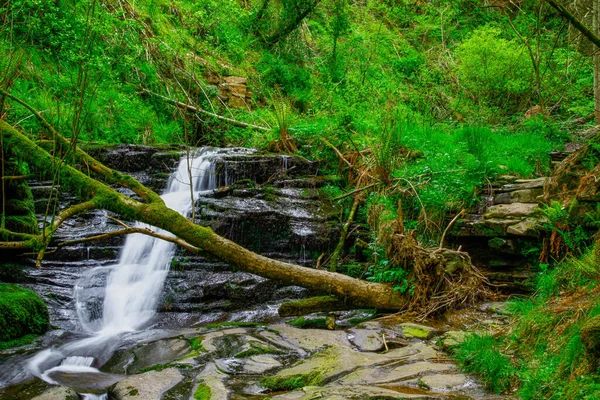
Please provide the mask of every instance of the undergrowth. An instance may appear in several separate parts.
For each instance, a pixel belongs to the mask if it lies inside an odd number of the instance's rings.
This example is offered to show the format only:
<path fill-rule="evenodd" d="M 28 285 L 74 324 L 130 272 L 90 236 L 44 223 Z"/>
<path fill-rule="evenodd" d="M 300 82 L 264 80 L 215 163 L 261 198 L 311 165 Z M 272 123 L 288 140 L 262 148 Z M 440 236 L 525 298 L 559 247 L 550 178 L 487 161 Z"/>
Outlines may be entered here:
<path fill-rule="evenodd" d="M 465 371 L 478 375 L 487 387 L 499 393 L 515 392 L 521 399 L 595 399 L 600 397 L 600 375 L 594 365 L 594 355 L 587 352 L 580 336 L 581 329 L 585 322 L 600 314 L 600 267 L 593 248 L 580 256 L 569 258 L 552 268 L 543 268 L 539 275 L 535 294 L 532 298 L 512 301 L 510 305 L 513 320 L 508 332 L 496 338 L 486 334 L 472 335 L 463 343 L 452 349 L 453 356 Z"/>

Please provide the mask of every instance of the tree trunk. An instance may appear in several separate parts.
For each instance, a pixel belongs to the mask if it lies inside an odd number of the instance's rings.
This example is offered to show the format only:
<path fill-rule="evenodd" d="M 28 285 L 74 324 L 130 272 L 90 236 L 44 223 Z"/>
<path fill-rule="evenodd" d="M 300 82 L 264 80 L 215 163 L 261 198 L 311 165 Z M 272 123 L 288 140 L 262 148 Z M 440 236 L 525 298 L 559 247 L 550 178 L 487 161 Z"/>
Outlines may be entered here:
<path fill-rule="evenodd" d="M 165 230 L 212 256 L 222 260 L 239 269 L 288 284 L 301 286 L 320 292 L 334 295 L 341 299 L 349 299 L 352 303 L 362 307 L 390 310 L 401 310 L 406 304 L 405 298 L 393 290 L 392 285 L 369 282 L 349 277 L 342 274 L 302 267 L 268 258 L 252 252 L 216 234 L 209 228 L 196 225 L 175 211 L 168 208 L 156 194 L 130 177 L 118 175 L 128 186 L 133 186 L 148 196 L 146 202 L 141 202 L 121 194 L 104 183 L 89 176 L 69 165 L 60 162 L 26 136 L 4 121 L 0 121 L 0 131 L 4 145 L 12 150 L 21 159 L 27 161 L 34 170 L 51 174 L 58 167 L 62 188 L 76 193 L 85 200 L 85 204 L 93 203 L 95 208 L 108 210 L 118 214 L 128 220 L 136 220 Z M 93 162 L 98 170 L 108 174 L 101 176 L 108 180 L 113 179 L 116 172 L 109 169 L 79 149 L 77 151 L 87 160 Z"/>

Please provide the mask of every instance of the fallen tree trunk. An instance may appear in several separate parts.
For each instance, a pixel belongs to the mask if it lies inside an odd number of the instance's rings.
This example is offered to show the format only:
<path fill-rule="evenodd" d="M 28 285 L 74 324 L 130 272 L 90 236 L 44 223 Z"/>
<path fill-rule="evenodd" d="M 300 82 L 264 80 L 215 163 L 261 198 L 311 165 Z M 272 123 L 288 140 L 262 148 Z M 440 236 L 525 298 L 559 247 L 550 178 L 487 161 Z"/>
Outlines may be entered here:
<path fill-rule="evenodd" d="M 86 206 L 92 204 L 94 208 L 111 211 L 128 220 L 136 220 L 162 229 L 172 233 L 189 244 L 244 271 L 289 284 L 301 286 L 324 293 L 332 294 L 342 299 L 350 299 L 352 303 L 364 307 L 388 310 L 401 310 L 406 304 L 406 298 L 394 291 L 392 285 L 369 282 L 337 273 L 303 267 L 271 259 L 252 252 L 216 234 L 209 228 L 196 225 L 175 211 L 166 207 L 163 201 L 140 202 L 122 194 L 100 181 L 55 158 L 25 135 L 6 122 L 0 120 L 0 131 L 5 146 L 9 147 L 19 158 L 28 162 L 33 169 L 42 173 L 58 172 L 62 187 L 77 194 L 85 200 Z M 159 196 L 130 177 L 124 177 L 99 163 L 81 150 L 77 148 L 77 154 L 94 164 L 97 170 L 104 172 L 99 175 L 112 183 L 120 181 L 137 189 L 151 201 Z M 33 248 L 40 245 L 36 240 L 29 240 L 22 243 Z M 58 139 L 66 140 L 53 131 L 53 136 Z"/>

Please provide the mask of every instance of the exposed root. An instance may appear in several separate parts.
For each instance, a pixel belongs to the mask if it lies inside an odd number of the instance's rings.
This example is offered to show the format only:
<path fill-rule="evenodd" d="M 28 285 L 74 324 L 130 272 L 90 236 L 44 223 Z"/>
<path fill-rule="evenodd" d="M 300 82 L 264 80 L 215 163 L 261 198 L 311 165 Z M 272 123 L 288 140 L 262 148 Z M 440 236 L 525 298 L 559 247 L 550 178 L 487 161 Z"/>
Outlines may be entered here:
<path fill-rule="evenodd" d="M 398 231 L 396 220 L 385 228 L 380 227 L 380 233 L 388 232 L 380 238 L 387 251 L 388 258 L 392 263 L 409 271 L 409 280 L 414 286 L 411 299 L 404 311 L 414 313 L 420 321 L 432 315 L 442 313 L 448 309 L 454 309 L 473 304 L 479 299 L 492 295 L 490 282 L 471 262 L 469 255 L 465 252 L 443 248 L 426 248 L 420 245 L 414 235 L 414 230 L 405 234 Z"/>

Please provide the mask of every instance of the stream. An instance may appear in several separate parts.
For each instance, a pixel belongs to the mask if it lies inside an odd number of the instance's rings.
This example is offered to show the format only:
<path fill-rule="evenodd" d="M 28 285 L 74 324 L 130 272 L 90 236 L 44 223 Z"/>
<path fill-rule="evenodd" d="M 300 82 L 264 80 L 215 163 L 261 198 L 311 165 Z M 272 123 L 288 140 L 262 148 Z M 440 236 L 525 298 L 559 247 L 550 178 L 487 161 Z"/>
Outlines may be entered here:
<path fill-rule="evenodd" d="M 5 352 L 0 359 L 0 399 L 55 399 L 80 398 L 90 400 L 125 399 L 190 399 L 198 391 L 211 394 L 200 399 L 261 399 L 268 395 L 267 386 L 274 391 L 270 398 L 282 400 L 324 398 L 339 399 L 420 398 L 501 398 L 487 393 L 474 378 L 462 374 L 441 350 L 442 343 L 453 336 L 443 333 L 452 329 L 451 325 L 428 326 L 390 319 L 366 321 L 371 314 L 363 310 L 337 314 L 337 330 L 299 329 L 285 324 L 275 312 L 282 301 L 308 295 L 304 289 L 281 286 L 250 274 L 226 272 L 226 266 L 209 260 L 192 259 L 180 253 L 174 244 L 136 233 L 127 237 L 119 253 L 118 262 L 110 264 L 105 260 L 85 266 L 54 286 L 50 295 L 46 284 L 64 271 L 65 261 L 57 261 L 62 269 L 54 276 L 37 271 L 36 291 L 48 294 L 48 301 L 62 300 L 61 306 L 52 309 L 53 323 L 63 330 L 49 333 L 35 344 L 15 352 Z M 213 229 L 265 254 L 311 265 L 306 253 L 327 245 L 331 232 L 324 230 L 330 217 L 306 181 L 293 176 L 294 169 L 306 173 L 291 157 L 255 161 L 253 150 L 201 148 L 187 158 L 184 154 L 168 177 L 162 198 L 169 207 L 189 218 L 195 210 L 200 222 L 211 221 Z M 216 196 L 218 188 L 246 178 L 266 181 L 280 173 L 281 189 L 265 193 L 244 187 L 225 196 Z M 469 323 L 482 320 L 501 325 L 505 318 L 501 312 L 483 306 Z M 290 379 L 304 379 L 304 390 L 281 383 Z M 68 282 L 71 286 L 71 296 L 64 293 Z M 83 225 L 82 233 L 89 233 L 89 225 Z M 284 253 L 292 247 L 297 250 L 291 254 Z M 70 308 L 64 316 L 61 307 Z M 190 269 L 207 264 L 198 271 Z"/>

